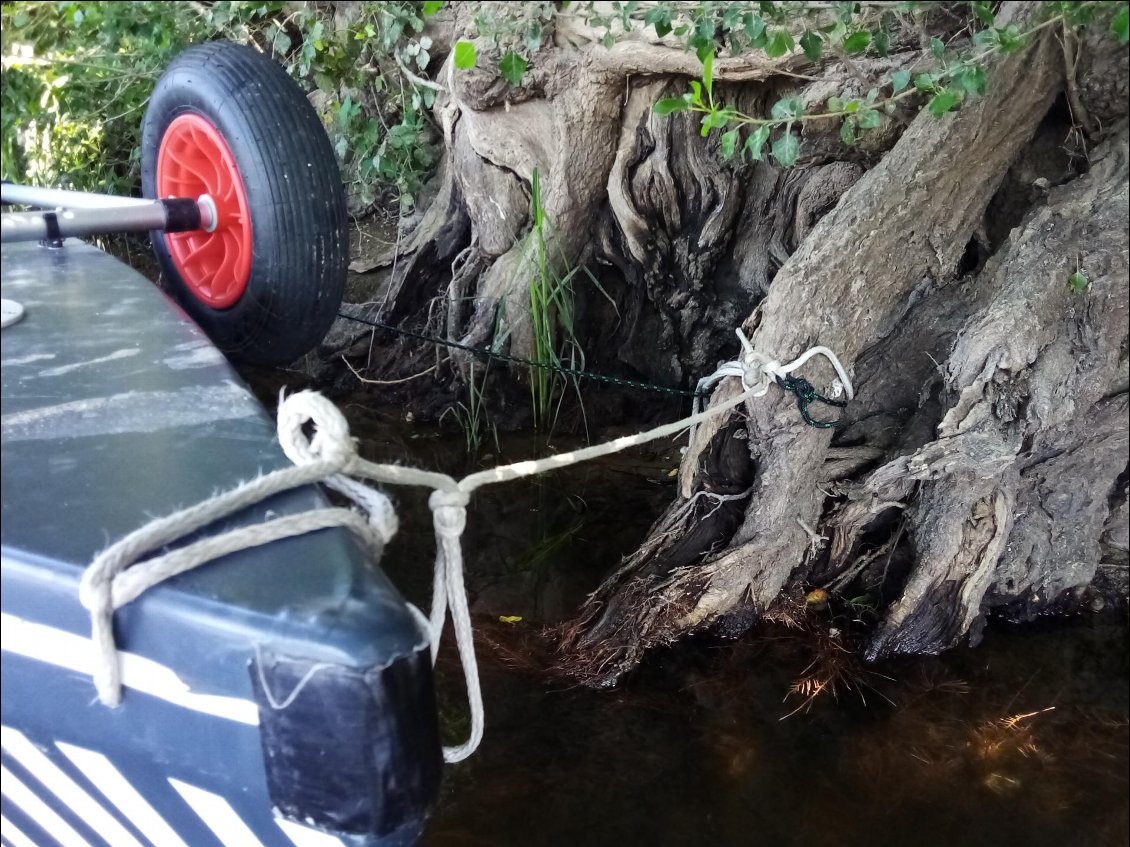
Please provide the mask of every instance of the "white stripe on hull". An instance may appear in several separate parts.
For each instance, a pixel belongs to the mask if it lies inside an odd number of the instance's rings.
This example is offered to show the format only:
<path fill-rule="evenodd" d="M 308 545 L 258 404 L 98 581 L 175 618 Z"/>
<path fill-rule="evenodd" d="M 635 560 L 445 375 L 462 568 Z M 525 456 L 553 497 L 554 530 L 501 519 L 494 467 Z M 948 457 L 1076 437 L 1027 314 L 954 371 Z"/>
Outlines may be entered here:
<path fill-rule="evenodd" d="M 73 812 L 113 847 L 142 847 L 139 841 L 82 788 L 60 769 L 24 735 L 17 730 L 5 726 L 0 728 L 0 746 L 50 791 L 55 795 L 62 804 Z"/>
<path fill-rule="evenodd" d="M 30 789 L 6 768 L 0 765 L 0 792 L 7 796 L 12 803 L 20 808 L 33 821 L 64 847 L 90 847 L 89 843 Z"/>
<path fill-rule="evenodd" d="M 155 847 L 188 847 L 164 819 L 102 753 L 56 741 L 56 746 L 75 766 Z"/>
<path fill-rule="evenodd" d="M 0 814 L 0 835 L 14 847 L 37 847 L 31 839 L 15 826 L 5 817 Z"/>
<path fill-rule="evenodd" d="M 173 670 L 145 657 L 119 650 L 124 685 L 184 708 L 254 726 L 259 724 L 258 706 L 253 702 L 234 697 L 192 692 Z M 62 630 L 28 621 L 6 613 L 0 613 L 0 649 L 90 676 L 94 665 L 93 646 L 90 639 Z"/>
<path fill-rule="evenodd" d="M 263 847 L 262 843 L 223 797 L 172 778 L 168 781 L 172 786 L 216 836 L 225 847 Z"/>
<path fill-rule="evenodd" d="M 276 818 L 275 822 L 283 831 L 296 847 L 342 847 L 342 842 L 339 838 L 327 833 L 316 830 L 286 819 Z"/>

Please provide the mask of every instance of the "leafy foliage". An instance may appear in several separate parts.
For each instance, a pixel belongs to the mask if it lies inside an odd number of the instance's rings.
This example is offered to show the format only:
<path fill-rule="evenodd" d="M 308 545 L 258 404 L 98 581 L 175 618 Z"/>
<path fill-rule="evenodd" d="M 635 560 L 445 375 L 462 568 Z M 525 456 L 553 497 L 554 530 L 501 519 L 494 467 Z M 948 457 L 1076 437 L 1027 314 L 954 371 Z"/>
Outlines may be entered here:
<path fill-rule="evenodd" d="M 793 126 L 814 121 L 839 120 L 841 141 L 849 146 L 857 143 L 861 132 L 879 129 L 901 100 L 924 107 L 937 118 L 959 108 L 968 97 L 983 95 L 989 82 L 984 63 L 992 54 L 1018 52 L 1035 33 L 1051 26 L 1088 27 L 1102 17 L 1110 17 L 1109 31 L 1123 43 L 1127 40 L 1127 3 L 1061 2 L 1044 4 L 1049 13 L 1044 20 L 1023 33 L 1013 24 L 998 26 L 991 2 L 967 2 L 973 36 L 963 55 L 954 56 L 943 39 L 932 37 L 925 55 L 915 65 L 931 62 L 929 69 L 915 73 L 897 66 L 862 97 L 830 97 L 822 109 L 811 109 L 796 98 L 781 99 L 771 107 L 769 117 L 744 115 L 725 103 L 716 103 L 712 95 L 715 52 L 728 45 L 731 53 L 761 50 L 768 59 L 778 59 L 794 53 L 798 40 L 805 62 L 819 62 L 827 50 L 840 56 L 846 64 L 850 55 L 872 54 L 888 56 L 898 18 L 889 9 L 874 11 L 857 2 L 824 4 L 788 3 L 704 3 L 687 24 L 675 24 L 676 18 L 653 10 L 643 17 L 660 34 L 688 34 L 687 46 L 695 49 L 703 63 L 702 82 L 692 81 L 690 90 L 678 98 L 662 98 L 653 108 L 661 116 L 683 111 L 699 113 L 703 137 L 719 129 L 722 158 L 762 159 L 764 146 L 776 134 L 770 145 L 772 158 L 784 168 L 798 162 L 802 143 Z M 935 4 L 897 3 L 898 14 L 916 16 L 928 14 Z M 744 145 L 739 137 L 746 128 L 751 130 Z M 630 14 L 638 4 L 627 3 L 623 8 Z M 789 28 L 804 29 L 796 40 Z M 671 3 L 659 6 L 675 14 Z"/>
<path fill-rule="evenodd" d="M 373 206 L 382 185 L 407 209 L 437 160 L 436 135 L 426 112 L 434 104 L 435 91 L 424 83 L 433 45 L 424 31 L 426 19 L 444 4 L 434 2 L 364 2 L 334 11 L 331 4 L 228 0 L 206 3 L 127 2 L 6 2 L 0 10 L 3 34 L 3 178 L 87 189 L 128 192 L 138 184 L 140 122 L 147 97 L 157 77 L 176 53 L 193 43 L 220 38 L 251 44 L 276 59 L 306 90 L 320 92 L 312 98 L 333 141 L 355 211 Z"/>

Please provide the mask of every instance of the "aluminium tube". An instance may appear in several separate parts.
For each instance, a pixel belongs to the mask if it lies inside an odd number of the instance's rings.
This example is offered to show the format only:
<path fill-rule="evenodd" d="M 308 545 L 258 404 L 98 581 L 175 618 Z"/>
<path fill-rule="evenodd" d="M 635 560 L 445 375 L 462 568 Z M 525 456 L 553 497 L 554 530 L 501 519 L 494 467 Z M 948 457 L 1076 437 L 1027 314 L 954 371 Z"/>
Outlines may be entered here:
<path fill-rule="evenodd" d="M 196 230 L 209 226 L 211 215 L 204 205 L 188 199 L 152 200 L 136 205 L 111 208 L 9 213 L 0 214 L 0 242 L 31 241 L 41 240 L 56 241 L 69 237 L 81 238 L 99 234 L 122 232 L 145 232 L 155 230 L 178 232 Z"/>
<path fill-rule="evenodd" d="M 0 202 L 30 206 L 38 208 L 93 209 L 120 208 L 149 204 L 151 200 L 85 192 L 19 185 L 4 183 L 0 188 Z"/>

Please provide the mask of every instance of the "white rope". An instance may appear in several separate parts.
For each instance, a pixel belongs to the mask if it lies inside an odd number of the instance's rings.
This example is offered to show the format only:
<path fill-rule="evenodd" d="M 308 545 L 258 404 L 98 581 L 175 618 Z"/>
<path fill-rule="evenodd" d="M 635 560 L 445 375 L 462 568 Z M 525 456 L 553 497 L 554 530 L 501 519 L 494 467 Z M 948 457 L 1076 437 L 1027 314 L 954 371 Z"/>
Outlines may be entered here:
<path fill-rule="evenodd" d="M 268 473 L 202 503 L 154 521 L 122 538 L 94 559 L 80 582 L 80 600 L 91 611 L 93 640 L 97 653 L 94 681 L 101 701 L 111 707 L 121 702 L 121 673 L 112 630 L 112 612 L 160 582 L 224 555 L 332 526 L 351 529 L 375 560 L 398 529 L 396 516 L 389 497 L 357 480 L 433 488 L 429 501 L 437 543 L 431 611 L 425 622 L 434 664 L 445 619 L 450 615 L 467 688 L 471 717 L 470 737 L 461 746 L 443 748 L 445 761 L 456 762 L 468 757 L 482 740 L 484 713 L 464 580 L 460 539 L 466 524 L 466 510 L 471 493 L 482 486 L 513 480 L 615 453 L 653 440 L 677 434 L 767 392 L 774 379 L 797 369 L 815 355 L 825 355 L 835 368 L 849 400 L 854 396 L 851 382 L 835 355 L 829 349 L 815 346 L 787 366 L 756 352 L 739 328 L 743 352 L 738 361 L 726 363 L 698 385 L 709 388 L 727 376 L 740 376 L 744 392 L 702 412 L 696 398 L 692 416 L 635 435 L 534 461 L 525 461 L 471 474 L 459 480 L 445 474 L 368 461 L 357 455 L 345 418 L 331 401 L 311 390 L 280 398 L 277 433 L 282 449 L 295 466 Z M 236 528 L 142 561 L 143 557 L 187 535 L 276 494 L 321 480 L 363 508 L 364 515 L 348 509 L 328 508 L 270 519 L 255 525 Z M 312 421 L 314 436 L 308 440 L 302 429 Z M 281 709 L 297 694 L 282 701 Z M 424 616 L 412 607 L 419 621 Z"/>

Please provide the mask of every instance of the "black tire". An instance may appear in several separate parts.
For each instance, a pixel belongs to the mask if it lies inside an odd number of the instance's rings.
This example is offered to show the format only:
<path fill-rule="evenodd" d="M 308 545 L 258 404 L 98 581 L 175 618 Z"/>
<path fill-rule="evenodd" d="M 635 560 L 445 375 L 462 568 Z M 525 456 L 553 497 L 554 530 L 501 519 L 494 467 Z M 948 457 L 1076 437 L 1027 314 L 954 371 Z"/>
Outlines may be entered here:
<path fill-rule="evenodd" d="M 242 179 L 252 226 L 251 266 L 246 288 L 234 305 L 216 309 L 200 299 L 181 277 L 161 231 L 152 233 L 152 242 L 163 271 L 164 287 L 220 348 L 235 359 L 260 364 L 286 364 L 305 354 L 325 336 L 341 305 L 348 263 L 347 215 L 343 184 L 331 145 L 316 114 L 301 90 L 276 63 L 250 48 L 231 43 L 214 42 L 187 49 L 172 62 L 154 89 L 144 118 L 141 149 L 143 191 L 147 197 L 156 197 L 158 155 L 167 129 L 174 119 L 186 113 L 197 113 L 214 126 L 228 146 Z"/>

